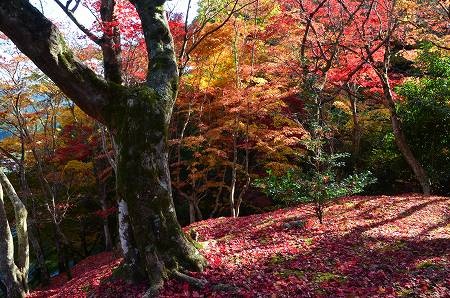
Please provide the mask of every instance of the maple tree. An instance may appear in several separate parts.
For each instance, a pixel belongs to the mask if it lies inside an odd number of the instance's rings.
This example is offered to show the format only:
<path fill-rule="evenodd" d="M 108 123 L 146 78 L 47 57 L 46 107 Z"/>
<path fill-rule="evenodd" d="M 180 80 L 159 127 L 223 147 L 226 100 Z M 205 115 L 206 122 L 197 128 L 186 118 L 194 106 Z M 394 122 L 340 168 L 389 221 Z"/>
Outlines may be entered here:
<path fill-rule="evenodd" d="M 307 149 L 313 154 L 304 159 L 303 165 L 296 168 L 290 168 L 285 176 L 279 176 L 272 174 L 272 171 L 268 170 L 268 177 L 256 180 L 256 186 L 260 187 L 267 194 L 284 203 L 289 204 L 303 202 L 313 202 L 315 207 L 314 209 L 319 222 L 323 224 L 324 211 L 327 205 L 338 198 L 362 192 L 366 186 L 376 182 L 370 171 L 361 173 L 354 173 L 344 178 L 337 177 L 337 169 L 345 165 L 344 158 L 348 157 L 347 153 L 333 154 L 329 154 L 324 151 L 324 142 L 323 138 L 326 133 L 327 128 L 319 126 L 314 129 L 314 138 L 303 141 Z"/>
<path fill-rule="evenodd" d="M 148 69 L 145 84 L 133 86 L 122 86 L 121 52 L 119 24 L 114 14 L 115 1 L 99 1 L 102 37 L 98 38 L 77 22 L 69 10 L 70 1 L 65 5 L 57 1 L 63 9 L 88 36 L 101 47 L 105 80 L 101 78 L 77 58 L 66 44 L 62 35 L 52 23 L 27 1 L 10 1 L 0 6 L 1 23 L 0 28 L 16 45 L 27 56 L 70 98 L 91 117 L 107 125 L 113 134 L 118 146 L 117 177 L 117 188 L 119 196 L 126 202 L 136 245 L 140 253 L 140 261 L 130 264 L 133 272 L 149 279 L 151 286 L 149 293 L 155 292 L 161 287 L 164 278 L 181 268 L 201 271 L 206 263 L 182 232 L 177 221 L 172 200 L 166 148 L 168 126 L 178 88 L 178 66 L 176 60 L 172 36 L 163 6 L 165 1 L 139 1 L 130 1 L 137 14 L 147 52 Z M 29 38 L 33 39 L 33 43 L 42 46 L 31 46 Z M 34 20 L 34 24 L 23 21 L 30 18 Z"/>
<path fill-rule="evenodd" d="M 71 266 L 97 251 L 120 249 L 123 261 L 104 253 L 91 260 L 122 266 L 113 274 L 135 281 L 150 280 L 150 289 L 139 283 L 128 290 L 129 295 L 153 295 L 160 290 L 161 296 L 195 296 L 237 293 L 250 296 L 255 294 L 218 284 L 208 275 L 211 268 L 223 268 L 222 256 L 200 249 L 211 266 L 204 273 L 185 272 L 205 269 L 205 259 L 198 252 L 203 233 L 220 233 L 221 227 L 213 224 L 210 231 L 203 227 L 197 231 L 195 222 L 219 216 L 237 217 L 279 208 L 279 198 L 294 193 L 302 201 L 312 201 L 320 219 L 325 210 L 333 223 L 337 197 L 349 194 L 355 183 L 360 191 L 363 183 L 351 174 L 371 170 L 378 179 L 365 193 L 415 191 L 448 194 L 448 164 L 446 71 L 442 72 L 448 57 L 448 4 L 441 0 L 297 0 L 279 1 L 257 0 L 229 0 L 199 1 L 196 13 L 189 4 L 186 13 L 165 12 L 162 0 L 118 0 L 54 1 L 83 35 L 66 32 L 59 24 L 50 21 L 26 0 L 5 0 L 0 6 L 0 44 L 5 51 L 0 56 L 0 161 L 28 210 L 31 259 L 30 280 L 34 283 L 36 265 L 44 285 L 51 272 L 60 274 L 61 290 L 68 295 L 82 295 L 95 291 L 100 297 L 125 292 L 121 278 L 111 281 L 109 290 L 97 283 L 111 271 L 85 267 L 94 282 L 80 287 L 80 268 Z M 338 282 L 341 274 L 327 270 L 314 275 L 304 273 L 310 280 Z M 76 13 L 83 5 L 96 18 L 92 25 L 83 25 Z M 364 293 L 363 284 L 334 292 L 325 286 L 327 294 Z M 382 284 L 376 289 L 366 289 L 369 293 L 389 294 L 400 289 Z M 300 219 L 287 222 L 286 226 L 310 229 L 311 221 Z M 347 164 L 336 170 L 326 165 L 327 156 L 334 166 L 336 157 L 343 157 Z M 227 228 L 241 229 L 247 221 L 234 218 Z M 278 277 L 295 279 L 292 269 L 283 268 Z M 271 293 L 288 288 L 297 293 L 280 279 Z M 219 250 L 226 251 L 234 244 L 225 241 Z M 183 232 L 178 222 L 194 224 Z M 257 186 L 273 187 L 262 193 Z M 310 146 L 319 137 L 320 146 Z M 62 284 L 66 278 L 70 280 L 66 289 Z M 317 161 L 315 166 L 300 161 Z M 24 53 L 18 54 L 14 44 Z M 214 284 L 208 287 L 205 278 Z"/>

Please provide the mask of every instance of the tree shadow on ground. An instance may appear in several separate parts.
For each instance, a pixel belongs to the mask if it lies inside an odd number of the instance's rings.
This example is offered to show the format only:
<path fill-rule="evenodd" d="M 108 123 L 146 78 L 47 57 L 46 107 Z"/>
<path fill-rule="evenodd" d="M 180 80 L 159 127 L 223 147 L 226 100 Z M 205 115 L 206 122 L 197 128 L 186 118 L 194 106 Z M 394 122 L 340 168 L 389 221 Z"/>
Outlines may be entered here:
<path fill-rule="evenodd" d="M 303 206 L 289 210 L 290 214 L 284 217 L 276 213 L 260 218 L 256 221 L 245 221 L 245 227 L 241 230 L 235 228 L 227 229 L 231 234 L 238 230 L 239 236 L 236 240 L 225 240 L 221 243 L 224 247 L 236 244 L 240 241 L 245 243 L 241 248 L 226 252 L 230 256 L 211 272 L 212 276 L 205 275 L 213 284 L 218 282 L 231 283 L 242 293 L 246 293 L 252 297 L 270 297 L 271 293 L 279 297 L 396 297 L 400 296 L 423 297 L 448 297 L 450 281 L 450 237 L 429 237 L 429 233 L 446 227 L 449 223 L 449 217 L 445 208 L 450 199 L 443 198 L 415 196 L 411 197 L 386 198 L 377 201 L 376 197 L 344 200 L 339 204 L 328 208 L 325 225 L 319 225 L 314 218 L 312 206 Z M 308 224 L 304 227 L 287 229 L 283 223 L 291 219 L 302 219 Z M 252 262 L 240 264 L 245 257 L 244 254 L 253 254 Z M 224 292 L 222 297 L 233 294 Z M 237 220 L 227 224 L 239 224 Z M 232 262 L 237 262 L 237 266 L 232 266 Z M 364 218 L 372 214 L 369 220 Z M 408 231 L 409 226 L 413 232 Z"/>

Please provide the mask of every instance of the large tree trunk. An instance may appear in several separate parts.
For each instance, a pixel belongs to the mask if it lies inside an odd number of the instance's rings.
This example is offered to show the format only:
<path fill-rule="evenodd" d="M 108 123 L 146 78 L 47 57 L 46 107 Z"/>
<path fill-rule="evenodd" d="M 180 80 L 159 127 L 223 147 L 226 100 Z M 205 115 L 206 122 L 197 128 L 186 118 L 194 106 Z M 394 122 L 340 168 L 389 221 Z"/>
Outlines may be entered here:
<path fill-rule="evenodd" d="M 117 180 L 118 194 L 127 204 L 135 241 L 140 254 L 139 264 L 141 271 L 145 272 L 154 289 L 162 287 L 162 280 L 168 277 L 172 270 L 202 270 L 206 262 L 185 236 L 177 220 L 172 198 L 171 184 L 168 165 L 167 138 L 170 113 L 157 105 L 159 95 L 147 87 L 143 87 L 128 93 L 126 107 L 120 108 L 121 119 L 114 119 L 113 129 L 119 150 Z"/>
<path fill-rule="evenodd" d="M 159 289 L 172 270 L 180 269 L 195 270 L 202 270 L 206 263 L 204 259 L 186 237 L 178 224 L 172 199 L 171 184 L 168 167 L 167 144 L 168 125 L 178 89 L 178 70 L 174 50 L 174 46 L 164 7 L 164 1 L 130 0 L 139 14 L 146 43 L 148 58 L 148 72 L 145 86 L 133 87 L 123 87 L 117 82 L 102 79 L 74 56 L 55 25 L 51 22 L 26 0 L 1 0 L 0 5 L 0 30 L 4 33 L 67 95 L 86 113 L 109 127 L 114 134 L 119 148 L 119 154 L 117 168 L 117 187 L 118 195 L 128 206 L 129 216 L 134 237 L 139 253 L 139 267 L 150 281 L 153 290 Z"/>
<path fill-rule="evenodd" d="M 128 208 L 127 204 L 122 198 L 118 197 L 117 199 L 118 209 L 118 230 L 120 246 L 124 259 L 124 265 L 129 273 L 128 275 L 132 276 L 137 263 L 137 256 L 135 246 L 133 245 L 132 234 L 131 226 L 129 221 Z M 107 146 L 106 141 L 106 130 L 105 126 L 101 126 L 101 132 L 102 144 L 103 150 L 114 173 L 117 182 L 117 170 L 118 150 L 117 145 L 114 140 L 113 135 L 109 132 L 112 150 L 112 154 L 110 154 L 110 151 Z"/>
<path fill-rule="evenodd" d="M 137 250 L 133 244 L 131 225 L 129 221 L 129 217 L 128 206 L 126 202 L 121 198 L 118 202 L 118 215 L 119 237 L 120 244 L 122 252 L 124 259 L 124 264 L 125 270 L 129 276 L 130 280 L 138 280 L 142 278 L 143 272 L 139 272 L 137 254 Z"/>

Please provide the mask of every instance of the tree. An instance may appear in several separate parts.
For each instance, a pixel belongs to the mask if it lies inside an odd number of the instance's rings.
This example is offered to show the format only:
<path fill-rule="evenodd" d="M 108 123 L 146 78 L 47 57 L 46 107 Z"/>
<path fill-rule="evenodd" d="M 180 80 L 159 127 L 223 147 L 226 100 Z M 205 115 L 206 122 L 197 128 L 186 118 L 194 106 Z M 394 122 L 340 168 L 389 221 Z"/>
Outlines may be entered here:
<path fill-rule="evenodd" d="M 447 152 L 450 141 L 450 108 L 449 104 L 450 94 L 450 57 L 444 50 L 440 51 L 428 43 L 420 53 L 415 62 L 417 77 L 410 78 L 396 88 L 395 92 L 401 96 L 402 100 L 397 103 L 396 107 L 402 122 L 402 126 L 411 145 L 411 149 L 418 157 L 430 176 L 433 192 L 448 193 L 450 177 L 448 171 L 450 164 L 450 158 Z M 428 141 L 424 147 L 424 140 Z"/>
<path fill-rule="evenodd" d="M 7 290 L 7 297 L 15 298 L 18 297 L 24 297 L 28 292 L 29 250 L 27 224 L 27 211 L 24 205 L 16 193 L 14 188 L 1 168 L 0 171 L 0 257 L 0 272 L 2 280 L 6 286 Z M 18 240 L 17 257 L 14 256 L 14 245 L 9 222 L 7 218 L 3 196 L 3 186 L 14 208 L 15 218 L 15 229 L 17 233 Z"/>
<path fill-rule="evenodd" d="M 349 155 L 345 153 L 331 154 L 326 152 L 324 147 L 326 138 L 324 137 L 327 132 L 328 128 L 316 124 L 310 139 L 303 142 L 310 153 L 303 162 L 303 166 L 289 169 L 285 175 L 281 176 L 274 175 L 273 171 L 268 171 L 268 176 L 255 181 L 256 186 L 260 187 L 265 193 L 284 203 L 302 203 L 309 202 L 313 203 L 315 212 L 318 219 L 322 225 L 324 213 L 327 204 L 340 197 L 351 195 L 362 192 L 366 186 L 372 184 L 377 180 L 372 177 L 371 172 L 354 173 L 344 178 L 339 177 L 337 169 L 345 165 L 343 159 Z"/>
<path fill-rule="evenodd" d="M 26 55 L 70 98 L 85 112 L 93 118 L 106 125 L 113 134 L 118 147 L 117 176 L 117 194 L 127 202 L 131 224 L 139 255 L 139 261 L 136 269 L 150 281 L 151 287 L 150 293 L 155 293 L 163 284 L 163 279 L 182 269 L 191 270 L 202 270 L 206 263 L 204 259 L 183 233 L 177 221 L 172 199 L 170 178 L 167 160 L 167 139 L 168 127 L 173 106 L 178 90 L 178 71 L 173 42 L 163 5 L 165 1 L 133 0 L 132 3 L 138 13 L 147 49 L 148 67 L 145 84 L 128 87 L 121 84 L 120 60 L 119 51 L 112 51 L 115 47 L 114 34 L 107 34 L 102 49 L 106 79 L 101 78 L 77 58 L 67 44 L 58 28 L 26 0 L 7 0 L 0 3 L 0 30 L 7 35 L 20 50 Z M 114 11 L 115 2 L 104 0 L 105 10 Z"/>
<path fill-rule="evenodd" d="M 431 189 L 430 180 L 426 171 L 412 151 L 403 131 L 400 118 L 397 113 L 395 105 L 395 100 L 391 80 L 389 76 L 389 71 L 391 67 L 391 60 L 393 45 L 393 40 L 395 36 L 396 30 L 399 25 L 403 12 L 396 0 L 386 1 L 386 7 L 378 12 L 385 17 L 379 19 L 380 31 L 383 35 L 382 43 L 384 52 L 381 61 L 376 61 L 366 46 L 365 50 L 369 61 L 377 75 L 381 84 L 384 97 L 386 101 L 386 105 L 389 109 L 393 132 L 395 137 L 395 141 L 399 150 L 412 170 L 421 186 L 424 195 L 430 195 Z M 364 30 L 361 30 L 364 38 L 366 33 Z"/>
<path fill-rule="evenodd" d="M 0 105 L 2 112 L 0 115 L 1 122 L 0 129 L 7 132 L 12 136 L 8 139 L 15 138 L 17 142 L 6 141 L 13 149 L 3 147 L 5 139 L 1 140 L 0 149 L 0 154 L 4 159 L 12 161 L 11 168 L 16 169 L 20 178 L 20 196 L 27 207 L 28 212 L 28 236 L 39 267 L 40 278 L 43 284 L 48 284 L 50 277 L 45 261 L 45 258 L 40 240 L 38 227 L 35 214 L 36 201 L 29 183 L 27 175 L 28 170 L 27 165 L 27 155 L 30 143 L 36 143 L 29 138 L 32 138 L 27 127 L 36 125 L 37 121 L 40 121 L 41 112 L 37 111 L 30 96 L 28 85 L 29 75 L 34 71 L 27 64 L 26 58 L 15 53 L 10 53 L 9 58 L 1 61 L 0 68 L 2 71 L 2 78 L 1 82 L 2 94 Z M 34 206 L 30 208 L 27 206 Z"/>

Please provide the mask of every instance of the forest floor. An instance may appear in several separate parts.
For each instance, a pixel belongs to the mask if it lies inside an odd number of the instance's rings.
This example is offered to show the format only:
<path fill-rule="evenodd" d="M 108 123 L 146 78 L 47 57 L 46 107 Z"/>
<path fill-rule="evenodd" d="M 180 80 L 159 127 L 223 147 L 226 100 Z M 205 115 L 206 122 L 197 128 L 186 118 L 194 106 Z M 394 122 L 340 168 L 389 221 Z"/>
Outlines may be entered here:
<path fill-rule="evenodd" d="M 344 198 L 327 208 L 323 225 L 318 224 L 311 205 L 289 208 L 267 213 L 237 218 L 219 218 L 202 221 L 186 227 L 186 232 L 193 227 L 199 234 L 199 240 L 203 247 L 201 251 L 211 265 L 202 273 L 193 273 L 195 277 L 209 281 L 204 289 L 194 289 L 186 283 L 169 280 L 160 297 L 450 297 L 450 198 L 438 197 L 423 197 L 419 195 L 398 196 L 377 196 Z M 133 286 L 119 280 L 103 282 L 121 262 L 110 253 L 102 253 L 83 260 L 73 268 L 74 278 L 66 283 L 64 275 L 54 278 L 50 287 L 32 292 L 31 297 L 138 297 L 146 290 L 144 285 Z"/>

